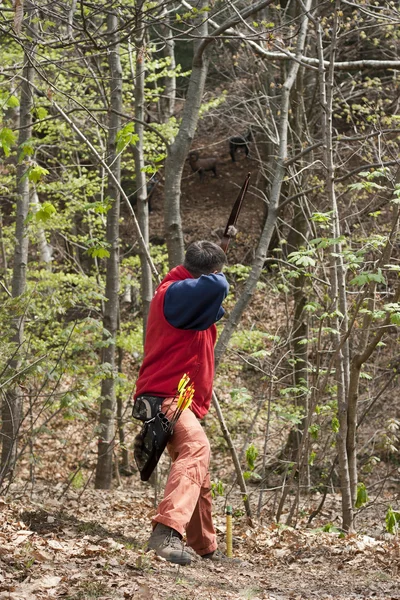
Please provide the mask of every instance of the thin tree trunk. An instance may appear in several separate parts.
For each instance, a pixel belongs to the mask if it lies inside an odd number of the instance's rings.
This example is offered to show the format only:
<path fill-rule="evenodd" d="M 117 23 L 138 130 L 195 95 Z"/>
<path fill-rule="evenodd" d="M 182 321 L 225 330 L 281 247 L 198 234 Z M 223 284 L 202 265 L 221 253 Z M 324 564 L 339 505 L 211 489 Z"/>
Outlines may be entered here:
<path fill-rule="evenodd" d="M 50 271 L 52 270 L 52 248 L 50 244 L 48 244 L 44 228 L 38 223 L 38 243 L 39 249 L 40 261 L 45 264 L 46 269 Z M 40 203 L 37 192 L 34 186 L 32 184 L 30 192 L 30 200 L 32 208 L 32 211 L 36 213 L 40 208 Z"/>
<path fill-rule="evenodd" d="M 77 4 L 77 0 L 72 0 L 71 7 L 68 16 L 67 37 L 72 38 L 73 36 L 73 21 L 76 8 Z"/>
<path fill-rule="evenodd" d="M 327 179 L 327 191 L 333 213 L 332 224 L 333 229 L 332 234 L 334 238 L 338 239 L 340 235 L 340 225 L 335 188 L 335 169 L 333 157 L 333 134 L 332 127 L 333 107 L 334 65 L 336 53 L 338 18 L 338 12 L 340 8 L 340 0 L 336 0 L 334 8 L 334 17 L 328 78 L 326 80 L 322 43 L 322 36 L 321 27 L 318 22 L 318 53 L 320 64 L 319 72 L 320 88 L 320 101 L 322 108 L 322 128 L 324 143 L 325 164 Z M 337 443 L 342 495 L 342 526 L 347 532 L 352 530 L 354 517 L 351 490 L 351 480 L 347 452 L 347 421 L 348 413 L 347 396 L 349 385 L 349 369 L 350 365 L 348 340 L 347 339 L 336 356 L 336 375 L 339 430 L 337 436 Z M 345 283 L 345 272 L 341 245 L 338 241 L 334 246 L 331 262 L 331 288 L 333 301 L 334 327 L 336 333 L 332 335 L 336 345 L 340 346 L 341 336 L 347 329 L 347 305 Z"/>
<path fill-rule="evenodd" d="M 240 462 L 227 427 L 215 392 L 213 392 L 212 397 L 213 401 L 221 427 L 222 432 L 230 451 L 235 468 L 237 478 L 241 492 L 247 516 L 251 519 L 252 514 L 246 485 L 240 465 Z"/>
<path fill-rule="evenodd" d="M 215 362 L 217 367 L 238 324 L 243 313 L 250 301 L 262 271 L 270 242 L 276 223 L 279 207 L 280 194 L 283 180 L 285 175 L 285 163 L 287 156 L 287 144 L 289 119 L 290 93 L 295 82 L 299 68 L 299 62 L 293 62 L 290 67 L 288 75 L 282 87 L 281 110 L 279 129 L 279 149 L 274 171 L 270 202 L 268 208 L 268 214 L 258 247 L 250 275 L 246 282 L 244 290 L 231 313 L 229 318 L 218 340 L 215 351 Z M 307 35 L 308 21 L 308 13 L 311 8 L 312 0 L 306 0 L 306 11 L 303 15 L 297 41 L 296 57 L 300 60 L 303 53 Z M 217 398 L 213 396 L 213 403 L 217 411 L 221 413 Z M 282 506 L 285 498 L 283 493 L 281 502 Z"/>
<path fill-rule="evenodd" d="M 304 414 L 302 421 L 295 430 L 295 447 L 292 446 L 292 457 L 285 457 L 289 460 L 293 460 L 293 454 L 296 456 L 303 435 L 309 436 L 304 429 L 308 420 L 309 406 L 308 363 L 308 324 L 307 315 L 304 310 L 307 300 L 305 289 L 306 277 L 304 273 L 301 273 L 298 278 L 294 280 L 294 290 L 293 294 L 294 304 L 293 333 L 292 346 L 293 344 L 293 355 L 295 360 L 294 371 L 294 384 L 298 387 L 299 391 L 296 403 L 303 408 Z M 288 252 L 296 251 L 302 246 L 307 235 L 307 222 L 302 205 L 299 203 L 295 208 L 295 214 L 292 223 L 293 228 L 288 239 Z M 305 489 L 309 491 L 310 481 L 310 473 L 308 455 L 308 439 L 305 448 L 305 456 L 303 462 L 304 472 L 299 473 L 299 484 L 304 484 Z"/>
<path fill-rule="evenodd" d="M 195 42 L 195 52 L 186 100 L 183 112 L 181 124 L 179 131 L 173 143 L 169 146 L 165 166 L 165 184 L 164 222 L 170 269 L 183 262 L 184 254 L 184 244 L 180 211 L 181 180 L 184 166 L 196 129 L 208 68 L 208 60 L 203 53 L 199 55 L 198 50 L 202 43 L 201 38 L 205 38 L 208 34 L 207 13 L 202 12 L 208 4 L 207 0 L 201 0 L 195 4 L 199 12 L 201 21 L 196 30 L 196 36 L 200 41 Z"/>
<path fill-rule="evenodd" d="M 1 209 L 0 212 L 0 245 L 2 261 L 3 273 L 3 278 L 5 286 L 8 288 L 8 266 L 7 257 L 4 240 L 3 235 L 3 223 Z"/>
<path fill-rule="evenodd" d="M 226 349 L 230 339 L 252 297 L 263 268 L 271 238 L 275 227 L 278 213 L 280 196 L 282 184 L 285 174 L 285 162 L 287 158 L 287 149 L 289 105 L 290 92 L 295 82 L 299 68 L 299 62 L 293 62 L 290 67 L 288 75 L 282 87 L 281 109 L 279 129 L 279 145 L 278 154 L 275 166 L 267 218 L 262 232 L 251 272 L 247 280 L 242 294 L 236 304 L 220 336 L 215 349 L 216 365 L 218 365 Z M 306 1 L 306 11 L 303 15 L 297 42 L 296 56 L 299 61 L 304 52 L 308 23 L 308 13 L 311 8 L 311 0 Z"/>
<path fill-rule="evenodd" d="M 117 372 L 116 361 L 116 339 L 118 327 L 118 319 L 119 307 L 118 303 L 119 283 L 119 233 L 120 191 L 113 178 L 108 177 L 108 196 L 113 202 L 107 216 L 107 239 L 110 255 L 107 260 L 106 283 L 105 295 L 107 299 L 104 311 L 103 324 L 107 332 L 108 345 L 103 349 L 102 364 L 109 365 L 110 375 L 102 381 L 99 427 L 98 454 L 96 469 L 95 489 L 110 489 L 112 484 L 114 443 L 115 437 L 115 406 L 116 402 L 115 381 Z M 120 128 L 120 114 L 122 110 L 122 72 L 119 53 L 119 46 L 118 19 L 114 13 L 110 12 L 107 17 L 107 29 L 111 45 L 108 52 L 108 60 L 110 76 L 110 104 L 113 110 L 110 112 L 107 151 L 109 165 L 116 180 L 120 182 L 120 160 L 116 147 L 116 136 Z"/>
<path fill-rule="evenodd" d="M 390 323 L 390 314 L 389 312 L 381 326 L 370 341 L 371 328 L 375 304 L 376 282 L 370 282 L 368 292 L 368 312 L 364 315 L 361 339 L 358 351 L 352 358 L 351 363 L 349 386 L 347 404 L 348 404 L 347 425 L 347 435 L 346 444 L 350 476 L 352 501 L 354 506 L 356 500 L 357 494 L 358 473 L 357 468 L 357 450 L 356 435 L 358 426 L 357 422 L 358 402 L 358 396 L 360 376 L 362 367 L 369 358 L 376 348 L 384 333 L 386 328 Z M 377 265 L 378 268 L 389 263 L 395 241 L 398 234 L 399 212 L 399 206 L 395 204 L 394 211 L 392 229 L 380 259 Z M 397 287 L 392 302 L 394 303 L 398 302 L 400 293 L 400 286 Z M 400 169 L 397 171 L 396 182 L 397 184 L 400 177 Z"/>
<path fill-rule="evenodd" d="M 175 71 L 176 67 L 175 56 L 175 45 L 172 30 L 170 26 L 170 18 L 165 5 L 164 5 L 162 13 L 164 21 L 163 25 L 161 27 L 161 32 L 164 38 L 163 56 L 169 59 L 169 67 L 170 75 L 164 78 L 164 91 L 161 97 L 160 102 L 161 122 L 165 123 L 173 114 L 175 109 L 176 91 L 176 80 Z"/>
<path fill-rule="evenodd" d="M 129 461 L 129 452 L 126 443 L 124 426 L 123 417 L 123 398 L 120 392 L 117 396 L 117 421 L 119 442 L 121 450 L 122 457 L 121 466 L 121 472 L 126 475 L 133 473 L 130 468 Z M 119 347 L 117 351 L 118 351 L 118 373 L 122 374 L 123 349 Z"/>
<path fill-rule="evenodd" d="M 272 377 L 269 382 L 268 391 L 267 418 L 264 441 L 263 452 L 261 482 L 261 486 L 258 503 L 257 513 L 257 517 L 260 518 L 261 514 L 263 499 L 263 486 L 266 485 L 266 457 L 269 438 L 271 411 L 272 389 Z"/>
<path fill-rule="evenodd" d="M 17 194 L 15 244 L 12 283 L 12 295 L 15 299 L 24 293 L 26 285 L 29 240 L 26 221 L 29 208 L 29 180 L 26 173 L 28 166 L 27 160 L 25 159 L 18 163 L 16 171 L 17 185 Z M 1 465 L 1 479 L 9 472 L 11 476 L 15 466 L 18 433 L 21 421 L 23 396 L 19 386 L 15 385 L 4 393 L 2 407 L 2 425 L 1 434 L 2 442 Z M 34 72 L 31 62 L 35 49 L 35 40 L 27 44 L 24 56 L 24 63 L 23 76 L 21 84 L 20 113 L 18 145 L 20 148 L 32 135 L 32 110 L 33 102 L 32 87 Z M 24 337 L 24 314 L 14 320 L 15 333 L 12 340 L 19 348 L 22 344 Z M 18 351 L 15 357 L 10 364 L 11 369 L 19 371 L 20 359 Z M 27 18 L 30 22 L 34 13 L 34 8 L 30 1 L 26 3 Z"/>
<path fill-rule="evenodd" d="M 143 170 L 145 165 L 144 160 L 144 146 L 143 142 L 144 132 L 144 125 L 135 120 L 135 132 L 139 138 L 134 148 L 136 195 L 137 199 L 138 221 L 145 244 L 149 246 L 149 211 L 147 197 L 146 176 Z M 145 29 L 143 11 L 144 0 L 140 0 L 137 4 L 136 12 L 137 18 L 135 41 L 135 62 L 136 66 L 135 73 L 135 118 L 143 122 L 144 112 L 145 63 L 146 48 L 145 47 Z M 141 266 L 141 291 L 143 307 L 143 340 L 145 337 L 146 327 L 148 314 L 153 292 L 151 268 L 143 251 L 139 247 L 139 251 Z"/>

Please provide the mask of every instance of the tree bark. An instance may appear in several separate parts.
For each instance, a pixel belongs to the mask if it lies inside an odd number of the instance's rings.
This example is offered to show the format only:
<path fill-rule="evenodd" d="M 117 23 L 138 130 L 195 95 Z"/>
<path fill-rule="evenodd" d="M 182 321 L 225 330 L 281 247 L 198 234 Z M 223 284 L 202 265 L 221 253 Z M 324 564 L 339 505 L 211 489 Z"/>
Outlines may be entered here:
<path fill-rule="evenodd" d="M 8 289 L 8 264 L 6 250 L 3 235 L 3 223 L 1 209 L 0 211 L 0 248 L 2 260 L 3 279 L 5 285 Z"/>
<path fill-rule="evenodd" d="M 27 176 L 28 162 L 26 158 L 18 162 L 16 171 L 17 185 L 17 193 L 15 243 L 12 283 L 12 295 L 15 299 L 24 293 L 26 286 L 29 241 L 28 236 L 28 227 L 26 221 L 29 208 L 29 180 Z M 7 474 L 11 476 L 15 466 L 18 434 L 21 422 L 23 397 L 19 385 L 14 385 L 3 395 L 2 412 L 2 428 L 1 432 L 2 444 L 0 480 Z M 19 133 L 18 140 L 19 149 L 32 135 L 32 112 L 33 100 L 32 87 L 34 72 L 31 62 L 35 52 L 35 41 L 33 40 L 25 46 L 23 77 L 21 84 Z M 23 344 L 24 336 L 24 314 L 14 320 L 15 333 L 12 340 L 18 348 Z M 14 359 L 10 363 L 10 368 L 16 372 L 20 369 L 20 361 L 19 352 L 17 352 Z M 28 1 L 26 5 L 27 19 L 30 23 L 34 14 L 34 6 Z"/>
<path fill-rule="evenodd" d="M 333 251 L 331 259 L 331 271 L 332 310 L 335 314 L 333 339 L 336 346 L 340 348 L 336 358 L 336 375 L 339 430 L 337 436 L 337 442 L 342 498 L 342 525 L 344 530 L 349 531 L 353 530 L 353 504 L 351 491 L 352 487 L 347 454 L 347 425 L 348 412 L 347 397 L 349 386 L 349 372 L 350 364 L 348 339 L 341 346 L 341 337 L 346 331 L 348 325 L 345 274 L 341 243 L 337 241 L 333 247 Z M 333 111 L 332 107 L 338 22 L 338 13 L 340 9 L 340 0 L 336 0 L 334 7 L 334 16 L 330 58 L 328 76 L 326 76 L 322 44 L 322 33 L 321 26 L 318 22 L 318 49 L 319 63 L 320 101 L 322 108 L 322 120 L 321 124 L 324 142 L 324 153 L 327 181 L 327 192 L 333 214 L 332 221 L 332 232 L 333 238 L 338 239 L 340 235 L 340 224 L 335 187 L 335 167 L 333 157 L 333 130 L 332 123 Z"/>
<path fill-rule="evenodd" d="M 195 52 L 186 100 L 179 131 L 174 141 L 168 148 L 168 152 L 165 164 L 165 184 L 164 223 L 170 268 L 182 263 L 184 258 L 184 244 L 180 211 L 181 179 L 185 161 L 195 134 L 208 68 L 208 59 L 202 54 L 198 55 L 198 50 L 201 44 L 201 39 L 208 35 L 208 29 L 207 14 L 201 11 L 208 5 L 207 0 L 201 0 L 195 4 L 199 12 L 201 20 L 196 29 L 196 36 L 200 41 L 195 42 Z"/>
<path fill-rule="evenodd" d="M 45 267 L 48 271 L 52 271 L 52 248 L 50 244 L 48 244 L 45 231 L 39 222 L 37 226 L 38 230 L 38 242 L 40 261 L 44 263 Z M 38 195 L 36 189 L 32 184 L 30 192 L 30 200 L 32 208 L 32 211 L 36 213 L 40 208 L 40 203 Z"/>
<path fill-rule="evenodd" d="M 106 235 L 110 254 L 107 260 L 106 281 L 106 288 L 105 295 L 107 299 L 104 311 L 103 324 L 106 331 L 105 337 L 109 344 L 103 349 L 102 364 L 107 365 L 110 373 L 102 382 L 99 425 L 98 456 L 96 468 L 95 489 L 110 489 L 112 484 L 113 468 L 113 457 L 115 441 L 115 408 L 116 402 L 115 381 L 117 373 L 116 358 L 116 339 L 118 327 L 119 299 L 119 233 L 120 191 L 113 178 L 108 177 L 108 195 L 112 203 L 111 207 L 107 214 L 107 231 Z M 114 110 L 110 111 L 107 150 L 109 166 L 116 180 L 120 182 L 120 160 L 116 147 L 116 137 L 120 127 L 120 114 L 122 110 L 122 72 L 119 53 L 119 45 L 118 20 L 116 14 L 110 11 L 107 17 L 107 31 L 110 41 L 110 46 L 108 52 L 108 60 L 110 76 L 110 106 Z"/>
<path fill-rule="evenodd" d="M 170 76 L 164 77 L 164 91 L 160 100 L 160 104 L 161 122 L 166 123 L 173 114 L 175 109 L 176 91 L 176 80 L 175 71 L 176 67 L 175 56 L 175 45 L 172 30 L 170 24 L 170 18 L 165 5 L 164 4 L 162 14 L 164 21 L 161 30 L 164 40 L 163 56 L 169 59 L 169 66 Z"/>
<path fill-rule="evenodd" d="M 145 47 L 145 38 L 146 30 L 144 22 L 143 7 L 145 1 L 141 0 L 137 4 L 136 12 L 137 18 L 135 40 L 135 110 L 135 133 L 139 138 L 133 150 L 135 163 L 135 176 L 138 218 L 139 226 L 145 243 L 148 248 L 149 242 L 149 211 L 147 197 L 146 176 L 143 170 L 145 165 L 144 160 L 144 146 L 143 142 L 144 130 L 143 122 L 144 112 L 145 63 L 146 48 Z M 145 338 L 146 327 L 149 308 L 153 293 L 152 278 L 151 269 L 146 256 L 141 247 L 139 251 L 141 266 L 141 291 L 143 310 L 143 341 Z"/>

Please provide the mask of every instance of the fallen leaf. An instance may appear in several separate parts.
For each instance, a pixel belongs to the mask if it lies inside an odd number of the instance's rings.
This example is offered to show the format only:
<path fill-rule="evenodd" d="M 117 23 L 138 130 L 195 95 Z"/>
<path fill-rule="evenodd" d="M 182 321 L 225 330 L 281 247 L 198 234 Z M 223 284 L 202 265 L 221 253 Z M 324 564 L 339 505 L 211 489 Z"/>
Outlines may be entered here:
<path fill-rule="evenodd" d="M 47 576 L 32 583 L 31 586 L 30 590 L 33 591 L 38 591 L 42 589 L 49 589 L 59 586 L 57 585 L 61 582 L 62 578 L 58 576 Z"/>
<path fill-rule="evenodd" d="M 93 555 L 106 552 L 104 551 L 106 550 L 102 547 L 97 545 L 87 545 L 83 550 L 85 555 Z"/>
<path fill-rule="evenodd" d="M 51 539 L 47 541 L 48 546 L 55 550 L 63 550 L 64 548 L 64 547 L 61 543 L 56 540 L 51 540 Z"/>
<path fill-rule="evenodd" d="M 33 556 L 37 561 L 44 562 L 52 560 L 52 556 L 43 551 L 38 549 L 36 549 L 32 554 L 33 554 Z"/>
<path fill-rule="evenodd" d="M 147 584 L 142 584 L 139 589 L 138 591 L 139 595 L 138 597 L 144 600 L 153 600 L 153 596 L 151 592 L 149 586 L 148 588 Z"/>

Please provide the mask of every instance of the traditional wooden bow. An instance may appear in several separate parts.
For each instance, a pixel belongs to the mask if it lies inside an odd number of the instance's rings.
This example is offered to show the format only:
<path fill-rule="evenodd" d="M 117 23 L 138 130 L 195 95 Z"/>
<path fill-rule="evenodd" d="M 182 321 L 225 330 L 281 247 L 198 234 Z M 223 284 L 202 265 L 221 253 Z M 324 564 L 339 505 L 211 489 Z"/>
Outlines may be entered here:
<path fill-rule="evenodd" d="M 226 254 L 231 239 L 236 233 L 235 227 L 239 213 L 240 212 L 243 200 L 248 188 L 249 184 L 250 177 L 251 173 L 248 173 L 244 183 L 234 204 L 226 226 L 221 243 L 221 247 Z"/>

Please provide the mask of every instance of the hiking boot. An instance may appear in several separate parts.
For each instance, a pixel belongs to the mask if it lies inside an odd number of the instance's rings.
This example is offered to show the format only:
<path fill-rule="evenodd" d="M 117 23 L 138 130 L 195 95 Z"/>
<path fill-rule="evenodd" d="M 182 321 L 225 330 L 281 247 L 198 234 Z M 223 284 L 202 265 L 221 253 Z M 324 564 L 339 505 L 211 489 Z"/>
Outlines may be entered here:
<path fill-rule="evenodd" d="M 191 562 L 191 555 L 183 549 L 183 545 L 180 534 L 175 530 L 158 522 L 148 542 L 148 549 L 154 550 L 158 556 L 165 558 L 168 561 L 175 564 L 184 565 L 189 565 Z"/>
<path fill-rule="evenodd" d="M 235 558 L 231 558 L 226 555 L 222 552 L 220 550 L 216 549 L 216 550 L 210 553 L 201 556 L 202 559 L 209 560 L 214 562 L 218 562 L 228 564 L 239 564 L 243 562 L 239 559 Z"/>

